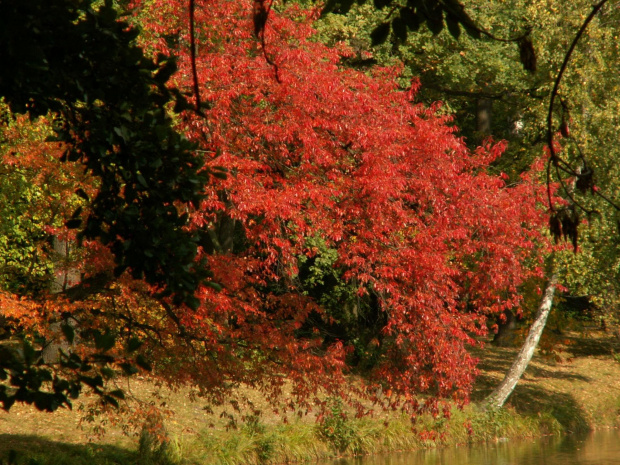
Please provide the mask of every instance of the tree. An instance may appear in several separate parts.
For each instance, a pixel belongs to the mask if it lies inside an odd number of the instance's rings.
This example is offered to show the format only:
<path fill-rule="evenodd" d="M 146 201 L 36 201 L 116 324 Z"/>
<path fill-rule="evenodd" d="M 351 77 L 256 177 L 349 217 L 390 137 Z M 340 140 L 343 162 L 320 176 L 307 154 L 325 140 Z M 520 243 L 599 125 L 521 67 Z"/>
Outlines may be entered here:
<path fill-rule="evenodd" d="M 173 130 L 168 108 L 175 101 L 182 106 L 184 99 L 165 85 L 174 68 L 174 61 L 159 56 L 156 62 L 147 58 L 135 44 L 137 32 L 119 19 L 111 2 L 71 1 L 49 2 L 30 0 L 1 2 L 0 7 L 0 62 L 0 95 L 13 113 L 28 113 L 32 119 L 49 114 L 54 129 L 53 140 L 45 149 L 53 154 L 59 148 L 64 152 L 60 158 L 70 163 L 78 162 L 95 181 L 88 185 L 73 184 L 73 189 L 84 201 L 65 219 L 70 228 L 80 227 L 80 240 L 97 239 L 111 251 L 116 263 L 117 276 L 129 267 L 134 278 L 143 278 L 154 286 L 153 293 L 173 296 L 174 302 L 196 305 L 195 289 L 206 273 L 195 260 L 198 238 L 186 230 L 187 216 L 182 214 L 183 205 L 198 201 L 209 174 L 191 150 L 193 146 Z M 23 339 L 23 348 L 17 352 L 8 345 L 0 346 L 0 379 L 8 382 L 0 387 L 0 402 L 6 410 L 16 401 L 35 403 L 39 409 L 53 410 L 77 394 L 83 382 L 101 394 L 102 372 L 114 359 L 107 353 L 115 339 L 106 330 L 93 328 L 90 335 L 99 354 L 83 358 L 76 353 L 66 356 L 55 375 L 49 368 L 38 365 L 38 347 L 43 326 L 38 325 L 48 318 L 64 321 L 76 306 L 59 300 L 76 296 L 45 299 L 45 293 L 34 295 L 24 291 L 12 277 L 2 293 L 2 312 L 9 320 L 9 337 Z M 98 276 L 91 276 L 80 289 L 92 286 L 86 295 L 107 287 L 111 281 L 112 269 Z M 75 337 L 69 326 L 64 325 L 67 339 Z M 11 173 L 11 182 L 19 181 L 19 172 Z M 46 155 L 39 152 L 39 165 Z M 35 238 L 29 247 L 38 248 Z M 17 224 L 9 234 L 20 231 Z"/>
<path fill-rule="evenodd" d="M 534 205 L 535 188 L 525 180 L 516 188 L 506 190 L 503 179 L 485 174 L 486 166 L 501 153 L 503 146 L 490 144 L 470 154 L 435 106 L 427 108 L 413 102 L 418 83 L 408 92 L 399 91 L 394 80 L 400 69 L 378 69 L 368 75 L 339 65 L 353 50 L 343 47 L 332 49 L 310 40 L 314 32 L 307 22 L 316 13 L 292 6 L 281 13 L 273 11 L 256 41 L 245 4 L 224 3 L 196 9 L 197 71 L 201 98 L 210 108 L 206 118 L 188 111 L 179 126 L 201 147 L 207 166 L 222 166 L 231 175 L 213 185 L 199 209 L 191 215 L 193 226 L 210 231 L 201 245 L 215 277 L 223 290 L 201 289 L 201 308 L 180 318 L 190 338 L 203 342 L 191 345 L 198 355 L 185 366 L 199 377 L 217 371 L 221 379 L 237 380 L 242 371 L 252 383 L 279 388 L 283 371 L 298 385 L 297 400 L 302 406 L 319 385 L 337 393 L 342 371 L 364 368 L 372 393 L 378 383 L 400 395 L 416 410 L 415 392 L 433 394 L 425 408 L 437 408 L 434 399 L 453 395 L 464 402 L 473 379 L 475 362 L 465 349 L 484 328 L 485 316 L 517 304 L 517 284 L 536 271 L 523 265 L 541 239 L 537 228 L 541 219 Z M 183 92 L 193 89 L 186 6 L 169 2 L 164 5 L 144 4 L 138 14 L 146 29 L 162 34 L 158 46 L 179 56 L 179 73 L 172 78 Z M 161 25 L 159 8 L 166 8 L 168 21 Z M 222 363 L 221 354 L 235 354 Z"/>
<path fill-rule="evenodd" d="M 544 144 L 555 149 L 555 154 L 549 149 L 549 167 L 553 174 L 547 181 L 558 180 L 562 187 L 556 204 L 549 198 L 548 203 L 551 210 L 551 231 L 556 237 L 571 240 L 577 253 L 579 217 L 586 215 L 591 227 L 581 227 L 579 232 L 581 253 L 577 255 L 567 250 L 557 253 L 555 277 L 559 275 L 569 291 L 599 302 L 605 301 L 601 308 L 617 308 L 615 287 L 618 282 L 614 264 L 617 260 L 617 233 L 611 225 L 614 216 L 599 214 L 617 203 L 612 194 L 616 189 L 613 174 L 616 170 L 617 158 L 614 147 L 602 144 L 606 137 L 596 137 L 606 125 L 616 126 L 616 113 L 607 109 L 617 106 L 617 96 L 611 91 L 617 84 L 617 75 L 609 72 L 609 63 L 618 61 L 617 46 L 607 39 L 615 33 L 611 23 L 616 12 L 600 3 L 592 7 L 586 18 L 590 4 L 574 3 L 569 7 L 547 2 L 544 8 L 532 3 L 526 4 L 517 1 L 493 5 L 484 9 L 483 16 L 476 16 L 476 5 L 469 5 L 468 11 L 483 24 L 494 21 L 492 12 L 505 8 L 516 18 L 515 10 L 527 9 L 523 15 L 536 24 L 530 34 L 537 46 L 538 70 L 529 89 L 521 77 L 511 83 L 512 70 L 506 57 L 499 61 L 510 74 L 501 73 L 501 66 L 479 83 L 486 86 L 475 91 L 463 87 L 463 76 L 476 76 L 475 68 L 489 70 L 489 63 L 499 63 L 486 49 L 482 56 L 475 54 L 481 47 L 468 47 L 468 40 L 459 40 L 460 53 L 445 53 L 437 40 L 425 48 L 437 54 L 443 52 L 446 59 L 437 60 L 440 73 L 427 70 L 432 83 L 441 82 L 441 77 L 452 85 L 442 84 L 449 104 L 456 99 L 478 98 L 490 89 L 494 94 L 495 107 L 511 103 L 513 113 L 501 117 L 495 125 L 495 134 L 510 138 L 512 149 L 506 152 L 507 158 L 498 165 L 510 172 L 520 171 L 518 158 L 511 162 L 510 155 L 524 151 L 524 145 L 539 140 L 537 150 Z M 549 284 L 529 336 L 503 382 L 488 399 L 497 407 L 503 404 L 523 372 L 540 336 L 551 305 L 554 285 Z M 475 66 L 470 73 L 459 72 L 455 63 L 466 60 Z M 511 125 L 516 119 L 511 115 L 519 115 L 522 128 L 514 135 Z M 410 53 L 415 62 L 425 67 L 424 59 Z M 608 322 L 614 310 L 606 310 Z M 598 194 L 589 197 L 578 194 Z M 497 22 L 505 25 L 506 19 Z M 451 39 L 445 34 L 448 45 Z M 572 58 L 572 66 L 566 66 Z"/>
<path fill-rule="evenodd" d="M 52 112 L 54 116 L 55 139 L 65 144 L 64 160 L 79 162 L 100 182 L 94 198 L 88 200 L 88 217 L 84 219 L 81 235 L 85 238 L 98 239 L 111 247 L 117 260 L 118 273 L 130 266 L 133 274 L 161 287 L 164 292 L 175 294 L 178 300 L 191 303 L 198 277 L 187 269 L 193 268 L 197 238 L 189 236 L 183 228 L 187 218 L 181 215 L 174 203 L 197 202 L 208 175 L 192 152 L 191 144 L 172 130 L 167 104 L 184 100 L 166 87 L 166 82 L 175 69 L 174 60 L 159 56 L 156 63 L 145 57 L 135 43 L 137 31 L 119 19 L 110 0 L 96 8 L 91 0 L 54 2 L 31 0 L 2 2 L 0 11 L 2 18 L 2 39 L 0 92 L 13 112 L 27 113 L 33 118 Z M 70 224 L 73 228 L 82 225 L 81 215 L 76 215 Z"/>
<path fill-rule="evenodd" d="M 27 298 L 3 293 L 3 309 L 10 308 L 13 332 L 23 337 L 22 354 L 4 348 L 0 376 L 16 386 L 0 385 L 0 401 L 7 410 L 15 400 L 51 410 L 68 403 L 84 383 L 113 405 L 123 393 L 106 391 L 105 383 L 118 369 L 130 374 L 143 366 L 171 383 L 196 382 L 211 399 L 220 400 L 239 382 L 255 386 L 276 403 L 286 377 L 293 383 L 293 406 L 309 408 L 318 390 L 346 397 L 344 374 L 361 373 L 368 382 L 361 394 L 374 399 L 378 385 L 393 390 L 392 406 L 402 401 L 410 412 L 438 411 L 438 398 L 452 397 L 465 403 L 475 372 L 475 361 L 465 350 L 486 330 L 486 318 L 519 303 L 518 284 L 539 271 L 530 261 L 546 243 L 539 230 L 543 216 L 535 207 L 541 193 L 527 176 L 512 188 L 486 171 L 505 146 L 490 143 L 470 152 L 437 104 L 429 107 L 414 102 L 419 83 L 403 93 L 395 81 L 400 68 L 378 68 L 367 74 L 344 67 L 340 62 L 354 52 L 345 46 L 332 49 L 312 40 L 314 32 L 309 23 L 319 12 L 295 6 L 270 14 L 267 24 L 254 28 L 249 3 L 223 2 L 196 9 L 193 35 L 185 22 L 190 12 L 184 2 L 137 2 L 136 21 L 144 27 L 150 53 L 178 54 L 178 73 L 170 64 L 160 69 L 133 47 L 134 31 L 116 20 L 109 3 L 99 9 L 69 10 L 64 25 L 97 37 L 85 55 L 96 61 L 69 56 L 45 80 L 37 73 L 42 108 L 64 115 L 57 133 L 72 154 L 89 168 L 95 195 L 86 195 L 84 238 L 98 237 L 100 242 L 86 242 L 83 284 L 54 297 Z M 53 372 L 39 362 L 40 338 L 50 320 L 63 321 L 78 319 L 79 327 L 61 324 L 68 341 L 80 336 L 79 350 L 64 355 Z M 190 145 L 174 131 L 165 106 L 185 93 L 204 102 L 206 116 L 194 108 L 177 116 L 178 127 L 195 145 Z M 44 35 L 32 46 L 47 51 L 57 20 L 30 15 Z M 20 111 L 19 82 L 1 78 L 12 108 Z M 106 50 L 119 50 L 100 76 L 93 65 L 108 57 Z M 228 174 L 206 185 L 203 173 Z M 201 269 L 211 270 L 211 280 L 198 280 Z M 71 73 L 89 71 L 84 83 Z M 98 282 L 115 268 L 117 276 Z M 423 404 L 418 403 L 418 393 L 429 395 Z"/>
<path fill-rule="evenodd" d="M 443 101 L 445 110 L 454 116 L 456 124 L 470 147 L 480 144 L 488 135 L 478 131 L 477 116 L 478 102 L 485 101 L 492 111 L 491 136 L 508 141 L 508 148 L 491 168 L 516 179 L 542 153 L 547 142 L 547 124 L 551 94 L 555 79 L 573 39 L 587 17 L 591 5 L 586 2 L 573 2 L 569 5 L 557 2 L 536 3 L 515 0 L 508 2 L 462 2 L 473 22 L 494 35 L 514 35 L 528 28 L 536 50 L 537 68 L 535 73 L 527 73 L 518 66 L 518 52 L 513 45 L 491 40 L 477 40 L 463 34 L 456 40 L 445 27 L 438 35 L 423 26 L 403 42 L 393 33 L 382 46 L 370 48 L 370 31 L 390 10 L 379 11 L 370 4 L 359 7 L 353 6 L 348 15 L 326 15 L 319 26 L 322 39 L 331 44 L 344 39 L 361 52 L 351 64 L 357 67 L 372 62 L 386 63 L 397 57 L 403 60 L 406 72 L 420 77 L 422 85 L 417 99 L 424 102 Z M 618 76 L 609 65 L 618 61 L 617 41 L 613 40 L 618 9 L 606 3 L 592 18 L 571 55 L 569 65 L 564 72 L 553 112 L 553 133 L 560 137 L 563 161 L 574 169 L 572 173 L 560 172 L 565 185 L 571 185 L 585 159 L 589 168 L 580 178 L 584 192 L 577 191 L 572 195 L 588 212 L 578 211 L 578 216 L 584 221 L 579 229 L 580 254 L 561 252 L 556 262 L 562 275 L 560 279 L 570 292 L 583 296 L 591 295 L 599 308 L 617 308 L 616 265 L 618 255 L 616 215 L 600 194 L 615 202 L 617 161 L 618 157 L 612 135 L 617 125 Z M 599 194 L 592 196 L 591 189 L 584 187 L 593 181 Z"/>
<path fill-rule="evenodd" d="M 541 337 L 551 310 L 555 291 L 557 284 L 557 272 L 554 272 L 551 277 L 545 288 L 537 314 L 526 339 L 504 379 L 484 401 L 485 406 L 495 409 L 501 408 L 515 388 L 518 382 L 521 378 L 531 359 Z"/>
<path fill-rule="evenodd" d="M 420 75 L 425 88 L 432 92 L 431 99 L 458 103 L 456 110 L 465 110 L 471 116 L 476 113 L 488 115 L 493 101 L 509 114 L 499 124 L 505 136 L 518 143 L 508 154 L 527 160 L 520 152 L 530 144 L 544 141 L 550 152 L 548 184 L 553 180 L 561 185 L 568 185 L 582 163 L 587 163 L 588 158 L 582 148 L 556 154 L 552 143 L 553 135 L 558 131 L 568 135 L 575 107 L 588 107 L 598 94 L 609 96 L 617 77 L 603 65 L 606 60 L 614 61 L 617 57 L 615 41 L 607 39 L 614 36 L 613 22 L 616 10 L 605 0 L 593 5 L 586 2 L 571 3 L 570 8 L 565 5 L 546 4 L 541 6 L 531 2 L 491 2 L 483 7 L 477 2 L 428 0 L 405 3 L 396 0 L 376 1 L 364 11 L 372 17 L 371 26 L 376 26 L 370 35 L 373 45 L 389 42 L 391 53 L 399 55 L 414 68 L 414 75 Z M 356 10 L 354 3 L 364 5 L 366 1 L 328 1 L 323 13 L 333 11 L 343 14 Z M 598 189 L 592 192 L 617 210 L 619 206 L 614 199 L 613 190 Z M 580 173 L 581 185 L 592 185 L 594 165 Z M 591 81 L 583 72 L 585 68 L 605 77 L 599 81 Z M 531 74 L 530 78 L 517 72 L 514 65 L 519 60 Z M 527 134 L 529 139 L 520 144 L 515 136 L 519 133 Z M 519 42 L 519 53 L 512 47 L 504 46 L 511 42 Z M 586 214 L 588 206 L 572 202 Z M 583 92 L 591 85 L 600 89 L 596 92 Z M 474 40 L 460 34 L 461 27 L 465 29 Z M 471 104 L 463 106 L 468 101 L 475 101 L 477 110 L 473 112 Z M 461 127 L 468 128 L 467 119 L 461 119 Z M 549 210 L 555 214 L 555 208 L 549 199 Z M 576 86 L 569 81 L 574 77 L 580 80 Z M 527 130 L 528 120 L 534 127 Z M 479 139 L 469 137 L 477 144 Z M 608 122 L 614 121 L 611 113 Z"/>

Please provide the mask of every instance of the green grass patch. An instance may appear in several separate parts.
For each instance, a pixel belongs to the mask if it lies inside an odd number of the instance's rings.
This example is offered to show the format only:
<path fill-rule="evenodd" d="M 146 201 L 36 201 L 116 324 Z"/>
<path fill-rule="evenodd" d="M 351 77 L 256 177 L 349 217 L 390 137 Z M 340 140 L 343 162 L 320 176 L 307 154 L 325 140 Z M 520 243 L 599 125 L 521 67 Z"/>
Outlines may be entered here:
<path fill-rule="evenodd" d="M 408 416 L 395 416 L 388 421 L 374 417 L 328 419 L 319 425 L 301 421 L 292 424 L 267 426 L 256 420 L 234 431 L 210 430 L 204 432 L 195 440 L 184 445 L 185 457 L 181 463 L 194 464 L 210 463 L 216 465 L 251 465 L 311 462 L 344 456 L 363 455 L 487 441 L 497 441 L 559 433 L 562 429 L 560 424 L 551 416 L 522 417 L 512 409 L 488 412 L 479 411 L 475 406 L 461 411 L 455 411 L 450 419 L 426 417 L 420 418 L 414 428 Z"/>

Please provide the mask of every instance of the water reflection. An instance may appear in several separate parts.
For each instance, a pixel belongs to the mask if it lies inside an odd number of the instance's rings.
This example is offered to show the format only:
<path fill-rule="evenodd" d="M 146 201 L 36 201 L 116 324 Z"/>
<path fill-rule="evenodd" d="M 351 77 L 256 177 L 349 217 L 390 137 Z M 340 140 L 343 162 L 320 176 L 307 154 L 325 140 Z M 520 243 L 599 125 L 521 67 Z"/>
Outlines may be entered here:
<path fill-rule="evenodd" d="M 399 453 L 374 457 L 342 459 L 322 464 L 326 465 L 587 465 L 620 465 L 620 434 L 617 430 L 596 432 L 586 436 L 570 436 L 559 438 L 546 438 L 534 441 L 502 442 L 493 444 L 406 453 Z"/>

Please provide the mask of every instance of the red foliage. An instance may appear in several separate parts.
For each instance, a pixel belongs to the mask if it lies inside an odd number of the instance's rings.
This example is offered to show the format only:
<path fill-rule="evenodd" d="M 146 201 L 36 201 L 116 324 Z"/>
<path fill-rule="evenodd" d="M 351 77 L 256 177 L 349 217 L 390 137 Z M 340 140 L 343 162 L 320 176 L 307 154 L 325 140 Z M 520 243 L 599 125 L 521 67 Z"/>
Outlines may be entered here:
<path fill-rule="evenodd" d="M 536 249 L 541 217 L 535 206 L 538 191 L 527 181 L 509 189 L 501 178 L 486 174 L 486 167 L 503 151 L 503 144 L 488 145 L 471 154 L 438 109 L 414 103 L 415 91 L 401 92 L 394 81 L 399 69 L 375 69 L 369 75 L 338 65 L 347 48 L 330 49 L 312 40 L 311 12 L 292 6 L 280 15 L 272 11 L 263 30 L 264 43 L 255 39 L 251 1 L 198 2 L 195 13 L 199 41 L 197 61 L 201 97 L 210 107 L 205 117 L 189 112 L 182 117 L 181 130 L 202 146 L 209 165 L 226 168 L 228 178 L 212 185 L 205 201 L 192 214 L 192 227 L 210 230 L 219 241 L 233 238 L 220 233 L 225 221 L 244 232 L 243 248 L 209 242 L 215 253 L 206 257 L 222 290 L 202 287 L 200 309 L 183 315 L 183 325 L 203 337 L 214 357 L 190 361 L 195 377 L 212 386 L 230 378 L 254 384 L 267 383 L 283 374 L 300 383 L 300 400 L 318 385 L 337 391 L 344 370 L 347 341 L 328 341 L 320 331 L 301 339 L 298 332 L 313 311 L 329 319 L 329 314 L 303 293 L 297 278 L 299 256 L 313 256 L 306 239 L 319 236 L 339 254 L 336 264 L 346 282 L 359 286 L 359 295 L 375 294 L 387 319 L 380 336 L 383 351 L 369 378 L 414 401 L 411 394 L 424 391 L 465 401 L 473 380 L 476 361 L 465 351 L 475 335 L 484 332 L 486 316 L 519 303 L 518 286 L 533 273 L 526 266 Z M 179 35 L 178 47 L 169 51 L 161 40 L 159 51 L 178 55 L 180 70 L 173 79 L 179 87 L 191 93 L 192 83 L 184 2 L 156 2 L 140 13 L 148 33 Z M 143 18 L 160 18 L 160 8 L 177 15 L 163 23 Z"/>
<path fill-rule="evenodd" d="M 397 87 L 398 68 L 379 68 L 367 74 L 339 65 L 350 52 L 344 45 L 334 50 L 312 40 L 311 20 L 317 13 L 291 6 L 283 13 L 270 12 L 266 23 L 255 24 L 252 8 L 267 11 L 265 1 L 196 2 L 197 69 L 205 116 L 190 111 L 180 116 L 179 128 L 200 146 L 209 167 L 226 169 L 227 177 L 211 184 L 202 204 L 192 206 L 190 227 L 205 231 L 201 259 L 208 262 L 214 278 L 199 289 L 199 309 L 172 308 L 167 302 L 155 302 L 145 285 L 124 276 L 105 292 L 89 298 L 91 324 L 104 330 L 110 324 L 127 337 L 148 333 L 146 351 L 160 374 L 175 382 L 196 381 L 205 392 L 217 397 L 238 381 L 260 388 L 273 400 L 281 395 L 285 378 L 293 382 L 292 405 L 309 408 L 312 392 L 346 393 L 344 376 L 353 367 L 352 356 L 359 341 L 327 334 L 326 329 L 339 324 L 340 313 L 324 305 L 303 286 L 299 269 L 302 258 L 314 259 L 319 252 L 311 243 L 318 238 L 337 258 L 329 265 L 360 300 L 373 301 L 383 322 L 366 337 L 366 347 L 377 356 L 366 373 L 367 395 L 372 398 L 381 385 L 386 403 L 404 402 L 417 411 L 416 393 L 432 394 L 424 407 L 438 413 L 437 398 L 450 397 L 466 402 L 475 374 L 475 361 L 466 350 L 486 328 L 486 317 L 519 304 L 518 286 L 535 272 L 532 260 L 543 241 L 538 232 L 545 220 L 535 206 L 540 192 L 528 179 L 508 188 L 501 176 L 489 176 L 487 168 L 504 150 L 504 144 L 490 144 L 470 153 L 437 105 L 428 108 L 414 102 L 418 82 L 405 92 Z M 172 80 L 182 91 L 193 92 L 186 1 L 135 2 L 149 51 L 177 54 L 180 68 Z M 82 268 L 95 275 L 112 266 L 108 256 L 92 244 L 92 255 Z M 0 302 L 18 318 L 34 310 L 16 297 L 0 294 Z M 57 299 L 39 307 L 42 316 L 81 307 Z"/>

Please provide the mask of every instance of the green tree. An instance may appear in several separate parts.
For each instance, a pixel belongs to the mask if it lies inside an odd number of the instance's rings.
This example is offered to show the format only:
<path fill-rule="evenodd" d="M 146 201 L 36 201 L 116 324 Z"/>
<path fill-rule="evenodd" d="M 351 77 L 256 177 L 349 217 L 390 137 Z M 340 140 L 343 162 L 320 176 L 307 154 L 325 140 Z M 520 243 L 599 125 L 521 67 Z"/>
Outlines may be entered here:
<path fill-rule="evenodd" d="M 380 10 L 381 5 L 391 2 L 351 6 L 346 15 L 326 15 L 319 26 L 319 38 L 331 44 L 344 40 L 357 51 L 357 58 L 350 60 L 353 66 L 391 63 L 399 59 L 404 63 L 403 86 L 416 77 L 421 83 L 418 98 L 427 103 L 441 101 L 445 112 L 453 115 L 455 124 L 470 146 L 476 146 L 487 137 L 508 140 L 508 148 L 492 169 L 507 173 L 513 181 L 543 154 L 547 139 L 547 121 L 550 97 L 558 71 L 578 30 L 591 10 L 590 2 L 526 2 L 521 0 L 480 2 L 463 0 L 463 7 L 475 25 L 495 37 L 515 37 L 526 29 L 535 47 L 537 66 L 535 72 L 527 72 L 519 64 L 519 49 L 512 44 L 483 37 L 479 39 L 463 33 L 456 38 L 449 28 L 435 28 L 422 24 L 415 34 L 399 35 L 395 22 L 383 45 L 372 47 L 371 31 L 384 21 L 390 9 Z M 613 209 L 603 197 L 589 195 L 588 173 L 594 172 L 594 182 L 601 193 L 617 205 L 618 152 L 615 136 L 618 120 L 620 79 L 611 63 L 618 63 L 618 8 L 608 3 L 596 15 L 575 49 L 563 78 L 554 110 L 554 131 L 570 133 L 559 141 L 562 147 L 561 155 L 572 168 L 560 174 L 568 185 L 575 176 L 574 168 L 583 167 L 582 179 L 583 193 L 577 189 L 576 202 L 591 213 L 580 211 L 579 216 L 589 218 L 588 224 L 579 229 L 581 253 L 575 256 L 568 250 L 557 263 L 563 271 L 560 281 L 568 284 L 572 293 L 592 295 L 598 303 L 609 305 L 617 294 L 618 227 Z M 566 198 L 566 193 L 561 190 L 557 194 Z"/>

